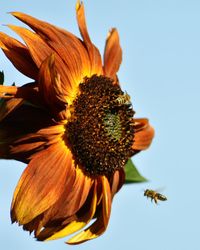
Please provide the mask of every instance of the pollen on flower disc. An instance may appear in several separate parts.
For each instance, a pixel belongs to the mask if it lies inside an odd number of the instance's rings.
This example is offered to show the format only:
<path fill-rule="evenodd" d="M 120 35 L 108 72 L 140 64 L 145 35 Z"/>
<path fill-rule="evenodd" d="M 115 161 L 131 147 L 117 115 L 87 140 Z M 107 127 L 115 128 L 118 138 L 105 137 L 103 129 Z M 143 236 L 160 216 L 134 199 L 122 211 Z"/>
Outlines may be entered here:
<path fill-rule="evenodd" d="M 71 117 L 66 126 L 66 140 L 69 145 L 78 164 L 82 166 L 86 173 L 93 176 L 112 174 L 114 171 L 123 167 L 127 161 L 134 153 L 132 147 L 134 137 L 133 118 L 134 112 L 130 103 L 123 102 L 118 100 L 123 97 L 124 93 L 121 89 L 119 85 L 113 83 L 113 79 L 103 76 L 94 75 L 90 78 L 85 78 L 84 82 L 79 85 L 79 94 L 72 104 L 71 109 L 72 110 Z"/>

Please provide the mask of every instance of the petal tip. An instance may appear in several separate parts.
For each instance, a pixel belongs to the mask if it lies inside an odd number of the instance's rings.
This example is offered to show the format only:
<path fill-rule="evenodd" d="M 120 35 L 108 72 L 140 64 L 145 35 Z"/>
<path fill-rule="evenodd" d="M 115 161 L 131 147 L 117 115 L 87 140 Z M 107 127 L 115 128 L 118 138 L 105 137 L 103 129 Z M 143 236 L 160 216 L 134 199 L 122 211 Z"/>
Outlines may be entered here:
<path fill-rule="evenodd" d="M 83 2 L 79 0 L 77 0 L 76 5 L 76 11 L 78 11 L 81 7 L 83 4 Z"/>
<path fill-rule="evenodd" d="M 23 13 L 15 11 L 12 11 L 8 13 L 17 18 L 18 18 L 23 15 L 25 15 Z"/>

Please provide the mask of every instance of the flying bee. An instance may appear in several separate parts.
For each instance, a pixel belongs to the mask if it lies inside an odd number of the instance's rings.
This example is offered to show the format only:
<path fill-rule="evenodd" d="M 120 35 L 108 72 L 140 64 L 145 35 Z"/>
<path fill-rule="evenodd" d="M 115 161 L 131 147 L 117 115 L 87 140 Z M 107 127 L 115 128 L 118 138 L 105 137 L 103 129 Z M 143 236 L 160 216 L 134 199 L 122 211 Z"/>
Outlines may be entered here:
<path fill-rule="evenodd" d="M 125 94 L 119 95 L 119 97 L 115 99 L 115 103 L 120 106 L 125 105 L 131 105 L 131 103 L 130 98 L 131 100 L 130 95 L 128 95 L 125 91 Z"/>
<path fill-rule="evenodd" d="M 166 201 L 167 199 L 167 197 L 161 194 L 156 191 L 148 189 L 147 188 L 144 192 L 144 196 L 147 196 L 147 198 L 151 198 L 151 202 L 153 199 L 156 204 L 157 204 L 159 199 L 161 201 Z"/>

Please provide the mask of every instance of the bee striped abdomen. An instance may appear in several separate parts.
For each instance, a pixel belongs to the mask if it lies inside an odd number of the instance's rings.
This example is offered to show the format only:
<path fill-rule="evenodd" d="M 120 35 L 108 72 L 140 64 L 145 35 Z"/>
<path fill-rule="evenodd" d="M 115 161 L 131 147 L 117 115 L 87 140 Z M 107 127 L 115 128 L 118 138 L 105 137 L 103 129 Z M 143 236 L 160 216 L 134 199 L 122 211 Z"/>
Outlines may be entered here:
<path fill-rule="evenodd" d="M 167 197 L 161 194 L 157 193 L 157 196 L 158 200 L 165 201 L 167 200 Z"/>
<path fill-rule="evenodd" d="M 161 194 L 156 192 L 157 191 L 146 189 L 144 192 L 144 196 L 147 196 L 147 198 L 151 198 L 151 202 L 153 199 L 156 204 L 157 204 L 158 200 L 162 201 L 166 201 L 167 199 L 167 197 Z"/>

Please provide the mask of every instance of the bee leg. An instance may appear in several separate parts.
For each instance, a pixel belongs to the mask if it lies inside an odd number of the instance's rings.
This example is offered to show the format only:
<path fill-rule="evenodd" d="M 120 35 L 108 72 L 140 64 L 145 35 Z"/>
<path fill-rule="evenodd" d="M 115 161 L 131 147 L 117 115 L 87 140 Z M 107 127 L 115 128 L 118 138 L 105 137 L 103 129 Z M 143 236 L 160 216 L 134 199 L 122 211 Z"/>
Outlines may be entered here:
<path fill-rule="evenodd" d="M 157 205 L 158 203 L 158 201 L 156 197 L 154 197 L 154 200 Z"/>

